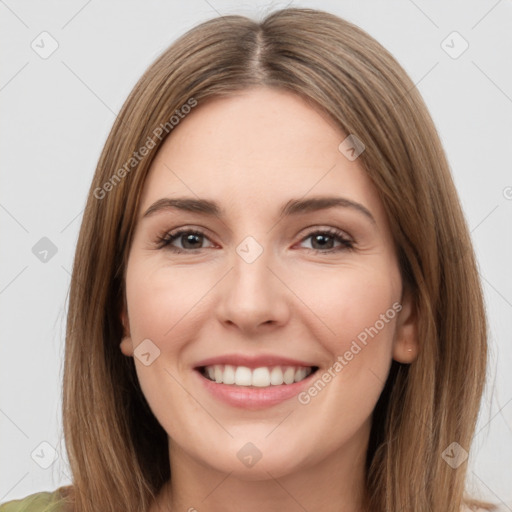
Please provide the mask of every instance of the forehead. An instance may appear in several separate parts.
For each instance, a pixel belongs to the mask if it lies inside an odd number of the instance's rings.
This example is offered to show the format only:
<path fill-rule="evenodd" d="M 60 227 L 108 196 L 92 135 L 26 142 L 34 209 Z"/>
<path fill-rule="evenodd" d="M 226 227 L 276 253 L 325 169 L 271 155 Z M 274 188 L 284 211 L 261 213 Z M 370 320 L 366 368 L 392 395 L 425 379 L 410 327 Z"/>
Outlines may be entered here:
<path fill-rule="evenodd" d="M 371 181 L 357 160 L 349 161 L 337 148 L 347 136 L 327 115 L 319 111 L 295 94 L 270 88 L 256 88 L 243 91 L 232 96 L 211 99 L 199 105 L 175 127 L 159 151 L 147 177 L 141 200 L 141 212 L 159 198 L 185 195 L 211 199 L 238 210 L 257 209 L 268 211 L 276 208 L 292 198 L 319 195 L 341 195 L 362 203 L 383 220 L 385 215 L 376 190 Z"/>

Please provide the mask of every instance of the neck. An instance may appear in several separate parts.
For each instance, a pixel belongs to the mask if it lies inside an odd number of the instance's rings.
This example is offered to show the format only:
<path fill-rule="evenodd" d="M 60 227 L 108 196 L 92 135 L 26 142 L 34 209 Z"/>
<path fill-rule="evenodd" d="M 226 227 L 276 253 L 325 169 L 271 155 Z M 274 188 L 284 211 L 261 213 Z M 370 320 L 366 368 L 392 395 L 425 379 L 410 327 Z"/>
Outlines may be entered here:
<path fill-rule="evenodd" d="M 363 500 L 365 485 L 365 464 L 369 435 L 369 424 L 345 444 L 332 452 L 318 463 L 298 469 L 283 476 L 277 477 L 266 471 L 267 478 L 252 480 L 237 476 L 235 472 L 223 473 L 210 466 L 206 466 L 183 451 L 169 440 L 172 478 L 163 487 L 151 512 L 173 512 L 177 511 L 200 512 L 236 512 L 242 510 L 246 512 L 277 512 L 306 510 L 310 512 L 318 510 L 325 512 L 361 512 L 363 508 Z"/>

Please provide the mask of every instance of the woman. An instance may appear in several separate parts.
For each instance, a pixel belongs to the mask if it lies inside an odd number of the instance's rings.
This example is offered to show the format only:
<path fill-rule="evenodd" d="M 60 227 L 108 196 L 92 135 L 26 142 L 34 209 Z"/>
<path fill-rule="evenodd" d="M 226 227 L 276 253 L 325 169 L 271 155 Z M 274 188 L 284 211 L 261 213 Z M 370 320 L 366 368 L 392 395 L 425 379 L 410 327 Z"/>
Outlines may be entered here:
<path fill-rule="evenodd" d="M 259 23 L 240 16 L 221 17 L 202 24 L 183 35 L 146 72 L 128 98 L 113 127 L 97 167 L 83 219 L 72 276 L 66 338 L 63 415 L 65 437 L 74 485 L 3 505 L 2 512 L 19 510 L 130 511 L 307 510 L 366 511 L 494 509 L 464 496 L 467 460 L 485 379 L 487 340 L 482 294 L 469 234 L 438 135 L 417 89 L 393 57 L 367 33 L 334 15 L 310 9 L 283 9 Z"/>

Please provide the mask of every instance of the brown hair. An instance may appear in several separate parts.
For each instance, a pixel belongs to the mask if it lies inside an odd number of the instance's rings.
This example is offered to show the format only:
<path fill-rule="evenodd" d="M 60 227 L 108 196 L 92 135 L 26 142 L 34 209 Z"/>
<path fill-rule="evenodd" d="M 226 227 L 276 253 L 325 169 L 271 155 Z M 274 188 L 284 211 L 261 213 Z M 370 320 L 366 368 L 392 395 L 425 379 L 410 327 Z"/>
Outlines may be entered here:
<path fill-rule="evenodd" d="M 123 335 L 120 314 L 124 298 L 124 274 L 141 192 L 151 164 L 165 137 L 155 135 L 162 126 L 172 136 L 169 120 L 181 107 L 256 86 L 276 87 L 299 95 L 333 119 L 344 133 L 356 135 L 366 147 L 358 160 L 377 188 L 390 221 L 404 283 L 414 293 L 420 348 L 418 359 L 410 365 L 393 362 L 388 380 L 375 409 L 367 457 L 367 509 L 373 512 L 429 511 L 459 512 L 463 501 L 467 463 L 453 469 L 441 456 L 453 441 L 469 451 L 484 386 L 487 357 L 487 330 L 482 294 L 469 233 L 441 143 L 425 104 L 410 78 L 388 51 L 360 28 L 330 13 L 311 9 L 292 8 L 273 12 L 260 22 L 240 16 L 226 16 L 206 21 L 183 35 L 149 67 L 129 96 L 115 122 L 99 160 L 84 213 L 73 268 L 67 322 L 63 391 L 63 428 L 74 485 L 66 489 L 75 512 L 145 511 L 170 475 L 166 433 L 151 412 L 138 383 L 132 358 L 123 357 L 118 346 Z M 155 143 L 144 158 L 134 160 L 134 154 L 150 140 Z"/>

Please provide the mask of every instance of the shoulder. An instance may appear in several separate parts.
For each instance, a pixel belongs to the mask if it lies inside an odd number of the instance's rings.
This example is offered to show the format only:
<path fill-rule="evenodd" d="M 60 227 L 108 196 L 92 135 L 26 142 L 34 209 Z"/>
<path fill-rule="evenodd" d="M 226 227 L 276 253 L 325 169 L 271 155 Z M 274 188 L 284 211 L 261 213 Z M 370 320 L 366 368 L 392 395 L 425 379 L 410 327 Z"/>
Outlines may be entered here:
<path fill-rule="evenodd" d="M 59 491 L 59 490 L 50 492 L 46 491 L 32 494 L 20 499 L 13 500 L 0 504 L 0 512 L 65 512 L 65 504 Z"/>

